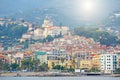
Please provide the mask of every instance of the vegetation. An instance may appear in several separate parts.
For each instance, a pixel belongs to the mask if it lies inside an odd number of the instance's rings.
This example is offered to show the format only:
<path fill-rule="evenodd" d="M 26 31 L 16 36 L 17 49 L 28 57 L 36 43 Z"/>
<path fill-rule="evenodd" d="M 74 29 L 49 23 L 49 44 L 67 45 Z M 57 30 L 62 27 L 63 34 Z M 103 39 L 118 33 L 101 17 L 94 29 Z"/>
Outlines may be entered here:
<path fill-rule="evenodd" d="M 55 65 L 54 61 L 53 63 L 52 61 L 52 67 L 54 70 Z"/>
<path fill-rule="evenodd" d="M 9 64 L 4 62 L 0 59 L 0 71 L 4 70 L 5 71 L 11 70 L 10 69 L 9 65 L 10 66 Z"/>
<path fill-rule="evenodd" d="M 80 36 L 84 36 L 88 38 L 92 38 L 96 41 L 101 42 L 99 43 L 104 44 L 108 46 L 114 46 L 118 44 L 120 44 L 120 42 L 117 37 L 118 36 L 116 36 L 112 33 L 102 30 L 100 30 L 97 28 L 89 28 L 79 27 L 74 29 L 75 34 L 79 35 Z"/>
<path fill-rule="evenodd" d="M 74 72 L 74 67 L 73 69 L 71 65 L 70 68 L 69 67 L 68 72 Z"/>
<path fill-rule="evenodd" d="M 48 71 L 48 65 L 45 63 L 40 64 L 40 61 L 38 60 L 32 60 L 28 59 L 23 61 L 22 62 L 22 67 L 21 68 L 22 70 L 33 71 L 39 72 L 40 71 Z"/>
<path fill-rule="evenodd" d="M 14 71 L 18 70 L 19 66 L 17 63 L 13 63 L 12 65 L 11 63 L 11 70 Z"/>
<path fill-rule="evenodd" d="M 54 39 L 55 38 L 50 35 L 49 35 L 45 38 L 38 41 L 44 43 L 46 42 L 50 42 L 54 40 Z"/>
<path fill-rule="evenodd" d="M 65 60 L 66 59 L 62 57 L 61 59 L 62 67 L 63 65 L 63 64 Z"/>
<path fill-rule="evenodd" d="M 51 35 L 48 35 L 45 39 L 44 37 L 43 42 L 50 42 L 54 40 L 55 38 L 59 38 L 62 37 L 61 32 L 59 35 L 55 35 L 53 38 Z"/>
<path fill-rule="evenodd" d="M 66 70 L 66 68 L 60 65 L 56 65 L 52 68 L 54 69 L 61 70 Z"/>
<path fill-rule="evenodd" d="M 72 61 L 72 66 L 74 70 L 76 66 L 75 67 L 76 63 L 75 58 L 73 58 Z"/>
<path fill-rule="evenodd" d="M 28 29 L 29 28 L 22 25 L 14 24 L 7 24 L 9 25 L 5 25 L 1 26 L 0 24 L 0 42 L 2 42 L 4 47 L 7 48 L 5 47 L 12 46 L 16 43 L 17 43 L 18 39 L 22 37 L 22 34 L 27 32 Z"/>
<path fill-rule="evenodd" d="M 17 38 L 15 39 L 21 38 L 22 34 L 26 32 L 27 32 L 27 30 L 28 28 L 21 25 L 16 24 L 13 24 L 5 26 L 0 26 L 0 36 L 5 36 L 11 38 Z"/>
<path fill-rule="evenodd" d="M 47 64 L 45 63 L 43 63 L 43 64 L 39 66 L 39 71 L 48 71 L 48 69 L 49 69 Z"/>
<path fill-rule="evenodd" d="M 115 72 L 115 73 L 120 74 L 120 68 L 117 68 Z"/>
<path fill-rule="evenodd" d="M 90 71 L 91 72 L 99 72 L 101 71 L 97 69 L 99 68 L 92 67 Z"/>
<path fill-rule="evenodd" d="M 40 63 L 39 62 L 41 61 L 37 60 L 33 60 L 34 63 L 33 64 L 34 70 L 32 71 L 37 71 L 35 72 L 39 71 L 39 65 Z"/>
<path fill-rule="evenodd" d="M 22 69 L 25 70 L 29 71 L 33 70 L 33 61 L 32 61 L 29 59 L 22 61 Z"/>
<path fill-rule="evenodd" d="M 0 60 L 0 70 L 3 70 L 3 63 L 1 59 Z"/>

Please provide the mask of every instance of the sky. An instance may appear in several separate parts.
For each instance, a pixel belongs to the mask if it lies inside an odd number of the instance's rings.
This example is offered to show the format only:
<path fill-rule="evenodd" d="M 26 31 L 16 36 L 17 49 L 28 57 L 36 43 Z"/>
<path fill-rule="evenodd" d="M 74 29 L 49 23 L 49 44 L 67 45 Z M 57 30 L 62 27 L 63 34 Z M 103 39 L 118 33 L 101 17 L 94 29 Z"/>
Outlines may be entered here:
<path fill-rule="evenodd" d="M 94 20 L 103 19 L 107 17 L 109 15 L 115 12 L 120 11 L 120 0 L 0 0 L 0 17 L 16 13 L 22 11 L 25 13 L 27 12 L 31 12 L 31 11 L 36 9 L 51 8 L 57 8 L 60 13 L 69 17 L 73 18 L 73 17 L 77 20 Z"/>

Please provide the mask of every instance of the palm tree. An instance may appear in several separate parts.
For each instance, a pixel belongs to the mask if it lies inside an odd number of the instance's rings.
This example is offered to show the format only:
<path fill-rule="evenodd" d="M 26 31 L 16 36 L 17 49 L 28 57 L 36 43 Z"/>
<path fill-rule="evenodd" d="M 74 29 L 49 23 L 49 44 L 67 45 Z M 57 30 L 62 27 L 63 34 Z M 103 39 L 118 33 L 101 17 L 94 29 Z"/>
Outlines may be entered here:
<path fill-rule="evenodd" d="M 72 66 L 75 70 L 76 66 L 76 62 L 74 57 L 72 60 Z"/>
<path fill-rule="evenodd" d="M 54 61 L 53 63 L 52 61 L 52 69 L 54 69 L 55 65 Z"/>
<path fill-rule="evenodd" d="M 3 63 L 1 59 L 0 60 L 0 70 L 4 69 L 3 68 Z"/>
<path fill-rule="evenodd" d="M 34 69 L 34 71 L 38 71 L 38 69 L 40 62 L 39 60 L 33 60 L 34 64 L 33 63 Z"/>
<path fill-rule="evenodd" d="M 62 57 L 61 59 L 62 67 L 63 65 L 63 64 L 65 60 L 66 59 Z"/>

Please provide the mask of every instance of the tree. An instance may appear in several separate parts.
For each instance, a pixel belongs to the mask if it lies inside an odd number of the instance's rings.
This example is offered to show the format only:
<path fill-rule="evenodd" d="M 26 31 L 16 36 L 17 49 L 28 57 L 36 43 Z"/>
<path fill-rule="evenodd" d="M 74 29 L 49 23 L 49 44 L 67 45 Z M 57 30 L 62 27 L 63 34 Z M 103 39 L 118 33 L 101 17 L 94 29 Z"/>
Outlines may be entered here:
<path fill-rule="evenodd" d="M 52 68 L 54 68 L 55 67 L 55 63 L 53 61 L 52 63 Z"/>
<path fill-rule="evenodd" d="M 0 58 L 0 70 L 3 70 L 3 62 Z"/>
<path fill-rule="evenodd" d="M 99 72 L 101 71 L 97 69 L 99 68 L 92 67 L 90 71 L 93 72 Z"/>
<path fill-rule="evenodd" d="M 0 58 L 0 71 L 3 70 L 8 70 L 6 71 L 10 70 L 10 66 L 9 68 L 10 65 L 8 63 L 4 63 Z"/>
<path fill-rule="evenodd" d="M 39 71 L 39 67 L 40 61 L 38 60 L 33 60 L 34 64 L 33 62 L 34 71 Z"/>
<path fill-rule="evenodd" d="M 15 71 L 18 69 L 19 65 L 15 63 L 11 64 L 11 68 L 14 72 Z"/>
<path fill-rule="evenodd" d="M 76 65 L 76 62 L 74 58 L 73 57 L 72 64 L 73 69 L 75 69 Z"/>
<path fill-rule="evenodd" d="M 65 60 L 65 58 L 61 58 L 61 59 L 62 67 Z"/>
<path fill-rule="evenodd" d="M 32 61 L 29 59 L 22 61 L 22 69 L 30 71 L 33 70 L 33 61 Z"/>
<path fill-rule="evenodd" d="M 92 38 L 96 41 L 101 43 L 102 44 L 109 46 L 114 46 L 118 44 L 119 44 L 119 42 L 116 34 L 111 33 L 104 30 L 100 30 L 97 28 L 92 28 L 84 27 L 86 28 L 82 27 L 79 27 L 74 29 L 74 33 L 80 36 L 83 36 L 87 38 Z"/>
<path fill-rule="evenodd" d="M 59 65 L 55 65 L 53 69 L 61 70 L 65 70 L 66 68 L 63 66 Z"/>
<path fill-rule="evenodd" d="M 120 74 L 120 68 L 117 68 L 115 72 L 115 73 Z"/>
<path fill-rule="evenodd" d="M 46 38 L 47 41 L 49 42 L 54 40 L 54 38 L 50 35 L 49 34 Z"/>
<path fill-rule="evenodd" d="M 74 72 L 74 67 L 73 69 L 71 65 L 70 68 L 67 70 L 70 72 Z"/>
<path fill-rule="evenodd" d="M 0 26 L 0 36 L 5 36 L 2 38 L 0 38 L 0 41 L 2 41 L 5 48 L 7 49 L 8 46 L 12 46 L 16 43 L 18 43 L 18 39 L 22 37 L 23 34 L 27 32 L 28 28 L 28 27 L 22 25 L 16 24 L 7 24 L 9 25 L 4 25 Z"/>
<path fill-rule="evenodd" d="M 56 69 L 61 70 L 61 65 L 55 65 L 53 69 Z"/>
<path fill-rule="evenodd" d="M 21 25 L 17 25 L 15 26 L 11 29 L 12 31 L 12 36 L 15 36 L 17 38 L 21 38 L 23 33 L 26 33 L 28 29 L 28 27 L 20 26 Z"/>
<path fill-rule="evenodd" d="M 24 48 L 28 48 L 29 44 L 29 41 L 27 39 L 24 43 Z"/>
<path fill-rule="evenodd" d="M 48 71 L 48 64 L 44 63 L 43 64 L 39 66 L 39 71 Z"/>
<path fill-rule="evenodd" d="M 4 68 L 2 69 L 9 71 L 10 69 L 9 65 L 10 66 L 8 63 L 4 63 L 3 67 L 4 65 Z"/>

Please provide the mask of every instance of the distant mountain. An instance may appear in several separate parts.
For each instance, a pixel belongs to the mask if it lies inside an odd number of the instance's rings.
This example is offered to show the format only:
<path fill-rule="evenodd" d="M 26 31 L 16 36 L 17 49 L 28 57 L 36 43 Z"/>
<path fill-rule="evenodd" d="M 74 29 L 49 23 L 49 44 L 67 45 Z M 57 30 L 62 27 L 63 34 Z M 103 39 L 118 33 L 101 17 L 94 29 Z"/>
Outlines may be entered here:
<path fill-rule="evenodd" d="M 81 10 L 76 10 L 76 5 L 79 5 L 79 1 L 82 1 L 80 0 L 0 0 L 0 17 L 6 17 L 15 18 L 19 19 L 17 18 L 22 18 L 29 21 L 39 23 L 37 24 L 42 24 L 43 20 L 45 17 L 46 16 L 50 16 L 53 21 L 56 24 L 54 25 L 59 25 L 61 22 L 63 25 L 72 26 L 77 26 L 81 25 L 88 24 L 88 25 L 93 24 L 97 22 L 100 22 L 100 20 L 106 18 L 106 15 L 110 13 L 115 11 L 119 11 L 120 7 L 119 8 L 120 1 L 118 0 L 100 0 L 102 5 L 107 6 L 105 10 L 103 11 L 99 11 L 103 13 L 100 14 L 95 16 L 96 18 L 97 19 L 85 20 L 84 17 L 78 12 L 81 12 Z M 80 8 L 78 7 L 77 7 L 78 9 Z M 105 15 L 102 14 L 106 13 L 105 14 Z M 100 16 L 101 14 L 102 16 L 102 17 Z"/>
<path fill-rule="evenodd" d="M 107 18 L 103 21 L 103 24 L 107 27 L 111 27 L 112 29 L 119 30 L 120 32 L 120 12 L 116 12 L 112 14 Z"/>

